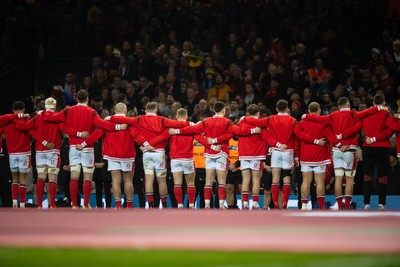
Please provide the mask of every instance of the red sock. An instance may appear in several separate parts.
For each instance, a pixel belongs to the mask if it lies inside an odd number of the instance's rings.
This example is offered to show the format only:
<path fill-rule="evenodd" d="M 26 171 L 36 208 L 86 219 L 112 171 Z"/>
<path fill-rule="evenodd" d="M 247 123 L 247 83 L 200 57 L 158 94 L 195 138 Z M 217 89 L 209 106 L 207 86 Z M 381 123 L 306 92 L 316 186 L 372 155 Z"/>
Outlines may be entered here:
<path fill-rule="evenodd" d="M 241 196 L 242 194 L 242 201 L 244 202 L 248 202 L 249 197 L 249 193 L 247 192 L 242 192 Z"/>
<path fill-rule="evenodd" d="M 211 200 L 212 194 L 212 187 L 210 186 L 205 186 L 204 189 L 204 199 L 207 200 Z"/>
<path fill-rule="evenodd" d="M 320 209 L 325 209 L 324 200 L 325 202 L 325 196 L 317 196 L 318 206 L 319 204 Z"/>
<path fill-rule="evenodd" d="M 77 207 L 78 205 L 77 201 L 78 193 L 78 180 L 70 178 L 70 194 L 72 205 L 72 206 Z"/>
<path fill-rule="evenodd" d="M 304 204 L 308 204 L 308 198 L 301 198 L 301 203 Z"/>
<path fill-rule="evenodd" d="M 335 198 L 337 199 L 336 200 L 338 204 L 338 209 L 340 209 L 338 210 L 343 209 L 343 204 L 342 200 L 343 196 L 339 196 Z"/>
<path fill-rule="evenodd" d="M 259 195 L 257 194 L 258 195 L 253 194 L 252 197 L 253 202 L 258 202 L 259 200 Z"/>
<path fill-rule="evenodd" d="M 92 181 L 88 179 L 87 178 L 84 182 L 83 188 L 84 198 L 84 207 L 88 207 L 89 205 L 89 201 L 92 188 Z"/>
<path fill-rule="evenodd" d="M 178 204 L 182 204 L 183 202 L 182 186 L 177 184 L 175 185 L 174 186 L 174 193 L 176 200 Z"/>
<path fill-rule="evenodd" d="M 14 200 L 18 200 L 19 190 L 19 184 L 17 183 L 12 183 L 12 199 Z"/>
<path fill-rule="evenodd" d="M 146 194 L 148 205 L 149 203 L 149 207 L 153 207 L 154 205 L 154 200 L 153 193 L 148 193 Z"/>
<path fill-rule="evenodd" d="M 218 188 L 218 192 L 219 200 L 225 200 L 226 198 L 226 186 L 224 185 L 219 185 Z"/>
<path fill-rule="evenodd" d="M 163 207 L 167 207 L 167 195 L 162 195 L 164 196 L 160 196 L 161 202 Z"/>
<path fill-rule="evenodd" d="M 279 184 L 272 184 L 271 187 L 272 198 L 274 205 L 275 208 L 278 208 L 279 206 Z"/>
<path fill-rule="evenodd" d="M 283 195 L 282 194 L 283 198 L 283 208 L 286 208 L 287 206 L 290 194 L 290 184 L 284 184 L 283 187 L 282 191 Z"/>
<path fill-rule="evenodd" d="M 133 200 L 127 200 L 127 206 L 125 207 L 129 208 L 133 208 Z"/>
<path fill-rule="evenodd" d="M 188 185 L 187 190 L 189 204 L 194 204 L 195 200 L 195 198 L 196 190 L 194 185 Z"/>
<path fill-rule="evenodd" d="M 20 196 L 20 203 L 25 203 L 26 201 L 27 185 L 25 184 L 20 184 L 19 192 Z"/>
<path fill-rule="evenodd" d="M 121 207 L 121 200 L 116 200 L 115 202 L 117 210 L 118 209 L 122 208 Z"/>
<path fill-rule="evenodd" d="M 346 209 L 350 209 L 351 199 L 352 201 L 352 196 L 350 195 L 345 195 L 345 207 Z"/>
<path fill-rule="evenodd" d="M 42 207 L 43 197 L 44 193 L 45 181 L 41 179 L 38 179 L 36 184 L 36 188 L 37 202 L 38 207 Z"/>
<path fill-rule="evenodd" d="M 51 197 L 48 197 L 50 203 L 50 207 L 52 208 L 56 208 L 55 202 L 57 191 L 57 182 L 55 181 L 50 181 L 49 184 L 49 194 L 47 194 Z"/>

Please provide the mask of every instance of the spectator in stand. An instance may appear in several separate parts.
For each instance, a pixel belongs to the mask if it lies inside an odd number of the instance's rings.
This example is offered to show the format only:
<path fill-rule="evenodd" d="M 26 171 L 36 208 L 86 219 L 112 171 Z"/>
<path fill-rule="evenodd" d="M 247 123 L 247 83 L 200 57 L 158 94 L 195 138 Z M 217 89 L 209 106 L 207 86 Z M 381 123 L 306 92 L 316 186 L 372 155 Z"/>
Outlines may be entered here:
<path fill-rule="evenodd" d="M 210 105 L 210 99 L 213 95 L 219 101 L 223 101 L 226 93 L 229 92 L 230 92 L 230 87 L 226 84 L 223 82 L 223 78 L 222 75 L 218 74 L 217 73 L 214 86 L 210 89 L 207 96 L 207 100 Z"/>
<path fill-rule="evenodd" d="M 104 89 L 110 90 L 111 86 L 111 83 L 109 79 L 108 80 L 108 75 L 107 71 L 104 67 L 100 66 L 95 69 L 95 75 L 93 79 L 92 85 L 93 91 L 94 92 L 93 96 L 101 95 Z"/>
<path fill-rule="evenodd" d="M 212 116 L 212 112 L 208 107 L 207 102 L 205 99 L 201 99 L 198 104 L 199 105 L 195 106 L 193 114 L 190 119 L 190 121 L 196 123 L 203 120 L 204 119 Z"/>
<path fill-rule="evenodd" d="M 238 120 L 243 116 L 245 115 L 245 112 L 244 112 L 238 108 L 238 103 L 237 99 L 233 98 L 234 99 L 231 99 L 229 104 L 230 108 L 230 112 L 228 116 L 232 121 Z"/>
<path fill-rule="evenodd" d="M 214 69 L 212 68 L 208 68 L 205 70 L 205 74 L 202 79 L 200 83 L 202 88 L 207 95 L 211 88 L 215 85 L 215 81 L 216 73 Z"/>
<path fill-rule="evenodd" d="M 291 107 L 290 112 L 291 116 L 295 118 L 298 122 L 300 121 L 303 114 L 302 109 L 301 102 L 298 100 L 293 100 L 291 104 Z"/>
<path fill-rule="evenodd" d="M 92 94 L 90 95 L 95 95 L 95 92 L 93 91 L 93 87 L 92 83 L 93 85 L 92 77 L 90 76 L 85 76 L 83 79 L 82 85 L 81 85 L 80 89 L 84 89 L 88 91 L 88 92 Z"/>
<path fill-rule="evenodd" d="M 118 56 L 117 58 L 114 54 L 114 50 L 115 48 L 113 44 L 109 43 L 110 44 L 106 44 L 104 48 L 104 54 L 102 57 L 103 66 L 105 69 L 109 71 L 113 69 L 118 69 L 119 61 Z"/>
<path fill-rule="evenodd" d="M 233 32 L 230 32 L 227 40 L 224 44 L 222 51 L 223 57 L 226 62 L 234 62 L 236 55 L 236 49 L 239 44 L 239 40 L 237 33 Z"/>
<path fill-rule="evenodd" d="M 249 82 L 250 83 L 245 84 L 245 93 L 244 102 L 246 106 L 249 106 L 250 104 L 254 104 L 256 101 L 260 96 L 259 96 L 255 94 L 253 84 Z"/>
<path fill-rule="evenodd" d="M 193 115 L 196 105 L 198 105 L 199 101 L 196 97 L 196 92 L 194 88 L 195 87 L 189 86 L 186 91 L 186 97 L 182 103 L 183 103 L 183 107 L 187 110 L 188 114 L 189 117 Z"/>
<path fill-rule="evenodd" d="M 152 99 L 155 97 L 154 87 L 154 83 L 150 81 L 145 77 L 147 76 L 141 76 L 139 79 L 139 85 L 137 89 L 137 95 L 140 99 L 141 98 L 144 96 L 146 96 Z"/>
<path fill-rule="evenodd" d="M 247 105 L 245 103 L 244 99 L 244 95 L 239 93 L 240 94 L 236 94 L 235 98 L 237 101 L 238 105 L 238 109 L 244 113 L 245 113 L 247 109 Z"/>
<path fill-rule="evenodd" d="M 310 85 L 310 87 L 314 93 L 318 96 L 322 94 L 323 91 L 330 91 L 329 84 L 330 75 L 328 70 L 325 68 L 323 60 L 320 58 L 315 58 L 313 66 L 307 69 L 307 80 Z"/>
<path fill-rule="evenodd" d="M 301 102 L 302 112 L 305 113 L 307 112 L 307 108 L 310 103 L 312 102 L 316 102 L 317 100 L 314 95 L 312 91 L 309 87 L 305 87 L 307 88 L 304 88 L 302 98 L 300 100 Z"/>

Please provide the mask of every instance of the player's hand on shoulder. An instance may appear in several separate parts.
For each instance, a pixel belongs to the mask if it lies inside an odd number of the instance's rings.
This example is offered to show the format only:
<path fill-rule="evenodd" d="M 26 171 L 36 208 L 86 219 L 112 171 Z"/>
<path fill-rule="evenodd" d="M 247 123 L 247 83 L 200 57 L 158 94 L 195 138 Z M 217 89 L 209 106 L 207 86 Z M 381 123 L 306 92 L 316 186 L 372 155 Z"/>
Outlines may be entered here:
<path fill-rule="evenodd" d="M 104 120 L 109 121 L 111 120 L 111 116 L 106 116 L 104 119 Z"/>
<path fill-rule="evenodd" d="M 400 113 L 397 113 L 393 114 L 393 117 L 396 119 L 400 119 Z"/>

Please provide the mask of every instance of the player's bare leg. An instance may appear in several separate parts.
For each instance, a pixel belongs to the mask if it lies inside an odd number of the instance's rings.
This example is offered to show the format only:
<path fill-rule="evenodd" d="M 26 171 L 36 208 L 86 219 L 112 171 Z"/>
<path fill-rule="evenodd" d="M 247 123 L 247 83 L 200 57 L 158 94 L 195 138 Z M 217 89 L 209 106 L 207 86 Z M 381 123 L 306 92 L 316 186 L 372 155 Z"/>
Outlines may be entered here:
<path fill-rule="evenodd" d="M 152 169 L 145 169 L 145 191 L 148 204 L 149 208 L 153 208 L 155 203 L 154 202 L 154 189 L 153 185 L 155 177 L 154 170 Z"/>
<path fill-rule="evenodd" d="M 196 191 L 194 181 L 195 183 L 195 172 L 188 174 L 185 175 L 185 176 L 187 187 L 187 193 L 189 205 L 189 208 L 194 209 L 195 207 L 195 199 Z"/>
<path fill-rule="evenodd" d="M 274 208 L 279 208 L 279 186 L 281 172 L 281 168 L 272 168 L 272 184 L 271 186 L 272 200 L 274 204 Z"/>
<path fill-rule="evenodd" d="M 173 172 L 174 186 L 174 193 L 177 204 L 178 209 L 182 209 L 183 207 L 183 192 L 182 188 L 183 176 L 183 172 Z"/>
<path fill-rule="evenodd" d="M 335 183 L 334 192 L 338 206 L 338 210 L 343 209 L 343 185 L 344 169 L 342 168 L 337 168 L 339 169 L 335 169 Z"/>
<path fill-rule="evenodd" d="M 168 192 L 166 180 L 166 170 L 156 170 L 156 179 L 158 184 L 159 190 L 160 199 L 162 204 L 163 208 L 166 208 L 167 206 L 167 202 Z"/>
<path fill-rule="evenodd" d="M 133 183 L 134 171 L 123 171 L 122 174 L 124 185 L 124 190 L 125 200 L 127 201 L 126 206 L 128 208 L 133 208 L 133 196 L 134 190 Z"/>
<path fill-rule="evenodd" d="M 315 172 L 314 177 L 316 184 L 316 192 L 318 204 L 320 209 L 325 209 L 325 172 L 323 173 L 316 173 Z"/>
<path fill-rule="evenodd" d="M 345 195 L 345 209 L 350 209 L 350 206 L 352 198 L 354 187 L 354 178 L 355 170 L 351 171 L 347 171 L 346 169 L 346 174 Z"/>
<path fill-rule="evenodd" d="M 206 169 L 206 180 L 204 188 L 204 192 L 205 208 L 208 208 L 209 210 L 210 206 L 212 195 L 212 187 L 216 174 L 216 170 L 214 169 Z"/>
<path fill-rule="evenodd" d="M 35 191 L 36 189 L 36 201 L 38 208 L 42 208 L 43 198 L 44 196 L 45 186 L 47 175 L 47 166 L 45 165 L 37 165 L 37 174 L 38 178 L 36 184 Z M 49 203 L 50 205 L 50 201 L 48 201 Z"/>
<path fill-rule="evenodd" d="M 229 171 L 216 170 L 217 177 L 218 181 L 218 187 L 219 205 L 220 209 L 225 209 L 226 192 L 226 180 L 228 172 Z"/>
<path fill-rule="evenodd" d="M 85 208 L 89 208 L 89 201 L 92 189 L 92 183 L 94 168 L 94 166 L 90 167 L 83 167 L 83 172 L 84 182 L 83 187 L 84 199 L 84 203 L 83 207 Z"/>
<path fill-rule="evenodd" d="M 302 210 L 307 210 L 308 199 L 310 192 L 310 188 L 313 176 L 313 173 L 311 172 L 303 172 L 302 175 L 303 179 L 301 187 L 301 196 Z"/>
<path fill-rule="evenodd" d="M 252 178 L 252 174 L 250 169 L 244 169 L 246 170 L 241 170 L 242 176 L 242 189 L 241 193 L 243 205 L 243 209 L 246 210 L 250 209 L 249 208 L 249 196 L 250 186 L 250 182 Z"/>
<path fill-rule="evenodd" d="M 111 171 L 112 181 L 112 190 L 116 207 L 116 209 L 120 209 L 121 207 L 121 189 L 122 175 L 120 170 L 113 170 Z"/>
<path fill-rule="evenodd" d="M 259 209 L 259 202 L 258 204 L 259 199 L 260 187 L 261 181 L 262 171 L 258 171 L 252 170 L 252 198 L 253 202 L 252 205 L 252 209 Z"/>

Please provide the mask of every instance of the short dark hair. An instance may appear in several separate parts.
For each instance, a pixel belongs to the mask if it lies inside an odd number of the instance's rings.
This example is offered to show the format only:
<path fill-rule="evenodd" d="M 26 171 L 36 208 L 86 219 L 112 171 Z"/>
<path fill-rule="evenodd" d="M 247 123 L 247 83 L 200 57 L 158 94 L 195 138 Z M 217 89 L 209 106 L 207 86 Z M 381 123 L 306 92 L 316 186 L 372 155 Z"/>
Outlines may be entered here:
<path fill-rule="evenodd" d="M 381 94 L 376 94 L 373 99 L 373 103 L 376 105 L 382 105 L 385 101 L 385 96 Z"/>
<path fill-rule="evenodd" d="M 311 102 L 308 107 L 310 113 L 314 113 L 319 112 L 317 111 L 321 108 L 320 107 L 319 103 L 315 102 Z"/>
<path fill-rule="evenodd" d="M 12 106 L 12 110 L 15 111 L 21 111 L 25 109 L 25 103 L 22 101 L 15 101 Z"/>
<path fill-rule="evenodd" d="M 216 101 L 213 106 L 214 111 L 218 113 L 219 112 L 221 112 L 225 107 L 225 103 L 221 101 Z"/>
<path fill-rule="evenodd" d="M 337 102 L 338 107 L 344 106 L 345 104 L 349 103 L 349 99 L 346 97 L 340 97 Z"/>
<path fill-rule="evenodd" d="M 276 103 L 276 107 L 279 112 L 284 112 L 288 107 L 288 101 L 283 99 L 281 99 Z"/>
<path fill-rule="evenodd" d="M 81 103 L 84 102 L 88 99 L 89 95 L 88 91 L 84 89 L 80 89 L 77 94 L 78 103 L 79 102 Z"/>
<path fill-rule="evenodd" d="M 247 108 L 247 111 L 249 115 L 253 116 L 257 114 L 259 111 L 260 113 L 260 109 L 258 105 L 254 104 L 250 104 Z"/>

